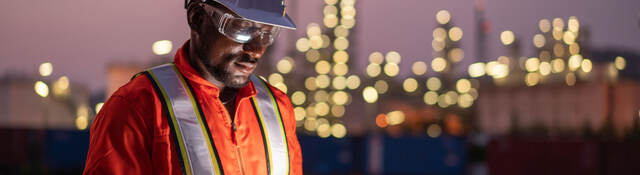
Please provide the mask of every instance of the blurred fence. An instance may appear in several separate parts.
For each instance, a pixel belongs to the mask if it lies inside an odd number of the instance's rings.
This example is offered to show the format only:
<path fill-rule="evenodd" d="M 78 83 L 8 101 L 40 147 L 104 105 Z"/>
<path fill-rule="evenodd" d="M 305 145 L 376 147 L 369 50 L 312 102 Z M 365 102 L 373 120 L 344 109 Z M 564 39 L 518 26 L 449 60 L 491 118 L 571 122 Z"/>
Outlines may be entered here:
<path fill-rule="evenodd" d="M 346 137 L 342 139 L 329 138 L 323 139 L 313 136 L 299 136 L 304 158 L 303 163 L 305 174 L 432 174 L 443 175 L 464 174 L 464 170 L 466 159 L 466 151 L 464 138 L 445 135 L 435 138 L 424 136 L 394 137 L 372 135 L 363 137 Z"/>
<path fill-rule="evenodd" d="M 0 174 L 81 174 L 82 172 L 89 144 L 89 131 L 61 130 L 40 130 L 18 129 L 0 129 L 0 137 L 4 141 L 0 146 L 0 155 L 4 155 L 0 157 Z"/>
<path fill-rule="evenodd" d="M 463 174 L 466 159 L 465 152 L 465 140 L 461 137 L 443 135 L 437 138 L 423 136 L 394 138 L 385 136 L 346 137 L 342 139 L 330 138 L 320 138 L 316 136 L 299 135 L 299 139 L 303 152 L 303 167 L 306 174 L 437 174 L 441 175 L 452 174 Z M 0 129 L 0 136 L 6 143 L 0 145 L 0 174 L 81 174 L 83 169 L 89 144 L 89 131 L 51 130 L 5 129 Z"/>
<path fill-rule="evenodd" d="M 514 174 L 527 175 L 552 174 L 611 175 L 631 175 L 640 173 L 640 167 L 636 165 L 640 160 L 640 142 L 636 141 L 627 142 L 615 141 L 601 141 L 591 140 L 558 138 L 554 139 L 544 138 L 531 138 L 527 139 L 519 138 L 506 138 L 491 141 L 486 149 L 489 174 L 494 175 L 510 175 Z"/>
<path fill-rule="evenodd" d="M 425 174 L 444 175 L 467 174 L 471 159 L 477 159 L 478 156 L 470 155 L 470 148 L 465 138 L 445 135 L 435 138 L 424 136 L 413 136 L 393 137 L 382 135 L 337 138 L 321 138 L 314 136 L 300 135 L 299 139 L 303 152 L 303 167 L 306 174 Z M 625 141 L 567 138 L 505 138 L 494 138 L 481 154 L 486 155 L 488 174 L 495 175 L 519 174 L 524 175 L 553 174 L 614 175 L 637 174 L 640 170 L 640 166 L 635 166 L 640 160 L 640 141 Z M 0 137 L 5 143 L 0 145 L 0 174 L 80 174 L 83 169 L 89 142 L 89 133 L 84 131 L 12 129 L 0 129 Z"/>

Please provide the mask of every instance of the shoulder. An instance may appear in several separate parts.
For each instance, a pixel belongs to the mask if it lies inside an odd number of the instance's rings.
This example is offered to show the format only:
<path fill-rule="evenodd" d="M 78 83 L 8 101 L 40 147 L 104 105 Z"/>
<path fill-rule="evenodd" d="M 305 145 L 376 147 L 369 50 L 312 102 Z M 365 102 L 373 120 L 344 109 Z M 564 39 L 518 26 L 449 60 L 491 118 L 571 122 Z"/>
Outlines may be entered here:
<path fill-rule="evenodd" d="M 156 109 L 162 109 L 157 107 L 157 104 L 160 104 L 159 100 L 156 94 L 152 84 L 149 78 L 144 74 L 139 74 L 133 78 L 128 82 L 113 93 L 109 98 L 105 106 L 111 106 L 108 108 L 104 108 L 102 109 L 112 110 L 108 112 L 114 113 L 113 109 L 114 110 L 124 111 L 128 111 L 134 115 L 139 117 L 145 120 L 151 120 L 151 118 L 154 114 L 158 113 Z"/>
<path fill-rule="evenodd" d="M 294 109 L 294 107 L 290 99 L 286 93 L 265 81 L 265 82 L 269 88 L 275 98 L 280 113 L 282 117 L 283 122 L 287 131 L 287 133 L 293 133 L 295 136 L 296 120 Z"/>
<path fill-rule="evenodd" d="M 274 96 L 280 111 L 281 115 L 291 118 L 295 118 L 294 111 L 294 107 L 290 99 L 286 93 L 272 85 L 265 81 L 265 82 Z M 293 119 L 294 124 L 295 123 L 295 119 Z"/>
<path fill-rule="evenodd" d="M 155 95 L 155 91 L 151 82 L 149 78 L 143 73 L 139 73 L 128 82 L 124 85 L 120 87 L 117 91 L 112 94 L 112 97 L 121 97 L 129 101 L 137 102 L 146 101 L 154 99 Z"/>
<path fill-rule="evenodd" d="M 267 85 L 275 98 L 277 102 L 281 109 L 283 106 L 281 105 L 283 105 L 288 108 L 293 108 L 290 99 L 286 93 L 276 87 L 272 85 L 266 81 L 264 81 Z"/>
<path fill-rule="evenodd" d="M 91 128 L 92 136 L 97 138 L 104 137 L 118 133 L 122 134 L 151 131 L 155 110 L 157 109 L 153 91 L 151 83 L 146 77 L 141 75 L 134 78 L 124 85 L 111 95 L 96 116 Z"/>

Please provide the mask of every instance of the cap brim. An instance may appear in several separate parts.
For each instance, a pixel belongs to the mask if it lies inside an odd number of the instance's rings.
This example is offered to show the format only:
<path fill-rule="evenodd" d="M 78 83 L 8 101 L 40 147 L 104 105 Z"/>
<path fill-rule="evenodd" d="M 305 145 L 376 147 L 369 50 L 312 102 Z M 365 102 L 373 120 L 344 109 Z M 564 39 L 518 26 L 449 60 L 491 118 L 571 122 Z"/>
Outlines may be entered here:
<path fill-rule="evenodd" d="M 289 16 L 286 13 L 286 9 L 278 3 L 274 4 L 274 3 L 266 0 L 244 1 L 241 2 L 237 0 L 214 0 L 232 11 L 241 17 L 259 23 L 267 24 L 285 28 L 290 29 L 296 29 L 296 26 Z"/>
<path fill-rule="evenodd" d="M 255 22 L 273 25 L 289 29 L 296 29 L 296 26 L 291 19 L 286 13 L 283 15 L 277 15 L 273 13 L 268 13 L 260 10 L 250 9 L 237 8 L 235 9 L 231 9 L 234 11 L 240 16 L 247 19 Z"/>

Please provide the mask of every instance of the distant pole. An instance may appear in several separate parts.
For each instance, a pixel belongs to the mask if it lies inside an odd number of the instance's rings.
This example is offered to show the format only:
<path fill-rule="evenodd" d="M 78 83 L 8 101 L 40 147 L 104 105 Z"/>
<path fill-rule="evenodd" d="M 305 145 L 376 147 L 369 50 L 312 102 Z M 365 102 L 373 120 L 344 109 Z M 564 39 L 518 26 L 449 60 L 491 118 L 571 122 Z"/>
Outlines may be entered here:
<path fill-rule="evenodd" d="M 488 0 L 475 0 L 474 11 L 474 16 L 476 35 L 476 48 L 475 52 L 477 61 L 485 61 L 487 60 L 486 55 L 486 36 L 489 31 L 488 30 L 488 24 L 485 18 L 485 14 L 484 11 L 486 7 L 486 1 Z"/>

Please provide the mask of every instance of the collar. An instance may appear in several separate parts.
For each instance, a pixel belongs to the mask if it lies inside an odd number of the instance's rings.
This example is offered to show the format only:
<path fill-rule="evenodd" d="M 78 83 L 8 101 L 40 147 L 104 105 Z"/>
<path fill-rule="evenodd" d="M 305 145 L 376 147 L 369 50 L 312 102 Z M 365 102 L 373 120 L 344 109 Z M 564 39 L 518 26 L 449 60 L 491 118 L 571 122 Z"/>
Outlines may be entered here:
<path fill-rule="evenodd" d="M 193 88 L 197 88 L 206 91 L 206 93 L 214 96 L 219 98 L 220 89 L 216 86 L 202 77 L 190 64 L 188 60 L 189 56 L 188 57 L 189 40 L 187 40 L 182 47 L 178 49 L 174 58 L 174 63 L 183 76 L 189 81 Z M 251 81 L 244 87 L 239 89 L 238 93 L 236 98 L 248 98 L 256 95 L 256 91 Z"/>

